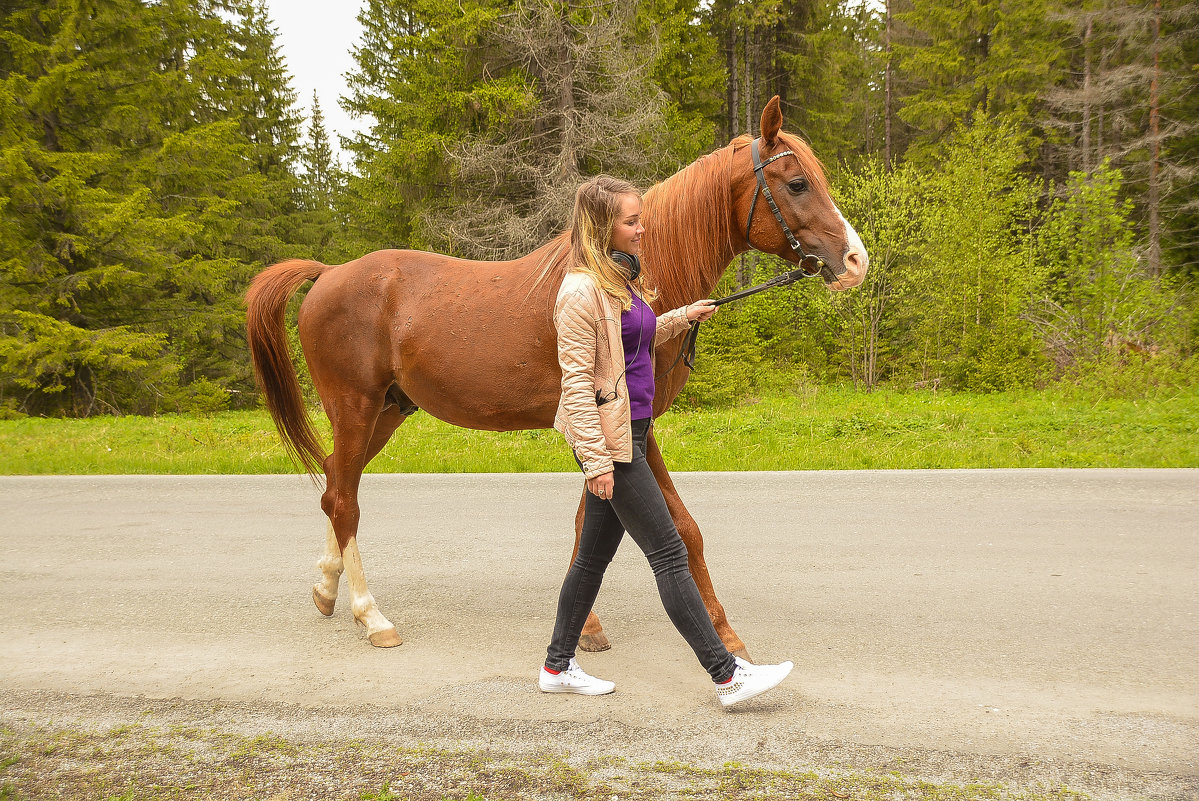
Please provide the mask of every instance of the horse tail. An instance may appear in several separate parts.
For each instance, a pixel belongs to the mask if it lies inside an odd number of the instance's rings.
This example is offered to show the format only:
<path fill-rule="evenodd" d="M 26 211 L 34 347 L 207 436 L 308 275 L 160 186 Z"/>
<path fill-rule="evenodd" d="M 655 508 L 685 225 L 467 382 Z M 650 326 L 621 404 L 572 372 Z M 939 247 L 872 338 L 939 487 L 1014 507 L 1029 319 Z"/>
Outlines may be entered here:
<path fill-rule="evenodd" d="M 290 299 L 305 281 L 316 280 L 328 266 L 318 262 L 302 260 L 288 260 L 269 267 L 254 278 L 246 294 L 247 318 L 247 337 L 256 379 L 277 429 L 289 453 L 314 478 L 321 469 L 326 454 L 310 421 L 289 349 L 285 325 L 285 312 Z"/>

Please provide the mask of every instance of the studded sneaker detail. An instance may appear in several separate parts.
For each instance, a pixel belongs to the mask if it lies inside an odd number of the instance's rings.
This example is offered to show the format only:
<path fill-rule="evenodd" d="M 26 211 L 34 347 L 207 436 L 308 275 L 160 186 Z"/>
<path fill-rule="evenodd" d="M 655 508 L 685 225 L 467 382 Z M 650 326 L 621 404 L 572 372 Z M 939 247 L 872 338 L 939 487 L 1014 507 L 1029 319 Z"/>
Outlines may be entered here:
<path fill-rule="evenodd" d="M 783 681 L 793 668 L 793 663 L 788 661 L 775 665 L 758 665 L 752 664 L 738 657 L 732 678 L 724 684 L 715 684 L 715 692 L 722 705 L 726 708 L 759 695 L 773 688 Z"/>
<path fill-rule="evenodd" d="M 543 666 L 540 672 L 538 684 L 541 691 L 548 693 L 571 693 L 587 695 L 599 695 L 611 693 L 615 690 L 615 683 L 591 676 L 582 670 L 576 660 L 572 658 L 567 669 L 556 674 L 549 671 Z"/>

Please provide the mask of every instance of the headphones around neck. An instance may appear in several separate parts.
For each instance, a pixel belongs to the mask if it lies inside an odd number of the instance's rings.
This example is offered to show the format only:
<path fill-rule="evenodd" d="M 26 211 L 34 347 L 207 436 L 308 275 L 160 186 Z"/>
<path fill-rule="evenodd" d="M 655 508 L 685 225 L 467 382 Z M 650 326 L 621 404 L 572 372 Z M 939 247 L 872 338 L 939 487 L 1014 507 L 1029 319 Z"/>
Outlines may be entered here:
<path fill-rule="evenodd" d="M 639 257 L 636 255 L 617 250 L 612 250 L 610 256 L 626 273 L 629 281 L 636 281 L 640 273 L 641 267 Z"/>

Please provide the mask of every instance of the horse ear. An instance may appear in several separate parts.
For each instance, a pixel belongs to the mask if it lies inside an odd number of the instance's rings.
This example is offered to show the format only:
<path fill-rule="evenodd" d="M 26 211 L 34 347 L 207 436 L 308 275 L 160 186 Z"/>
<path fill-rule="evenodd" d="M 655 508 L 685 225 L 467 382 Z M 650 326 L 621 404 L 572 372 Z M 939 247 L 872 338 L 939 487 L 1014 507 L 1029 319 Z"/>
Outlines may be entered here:
<path fill-rule="evenodd" d="M 762 113 L 760 127 L 762 140 L 768 145 L 773 145 L 782 126 L 782 118 L 779 95 L 775 95 L 766 105 Z"/>

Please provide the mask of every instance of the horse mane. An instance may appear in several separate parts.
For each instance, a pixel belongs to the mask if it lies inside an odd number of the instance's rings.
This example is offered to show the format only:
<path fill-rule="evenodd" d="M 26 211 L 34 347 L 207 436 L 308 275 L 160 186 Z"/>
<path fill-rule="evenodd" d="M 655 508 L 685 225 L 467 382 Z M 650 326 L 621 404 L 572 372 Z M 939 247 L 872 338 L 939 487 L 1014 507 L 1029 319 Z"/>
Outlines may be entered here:
<path fill-rule="evenodd" d="M 643 219 L 646 230 L 643 243 L 645 268 L 659 291 L 659 311 L 674 308 L 707 296 L 712 290 L 733 255 L 730 186 L 730 171 L 734 148 L 727 145 L 700 158 L 650 189 L 644 196 Z"/>
<path fill-rule="evenodd" d="M 735 242 L 743 233 L 744 221 L 733 221 L 732 175 L 731 170 L 735 153 L 753 142 L 751 135 L 741 135 L 727 145 L 701 157 L 651 188 L 644 194 L 643 217 L 645 229 L 643 248 L 645 270 L 659 291 L 657 311 L 672 309 L 709 296 L 735 254 Z M 570 259 L 569 231 L 565 231 L 532 253 L 536 269 L 533 287 L 565 274 Z M 783 147 L 794 152 L 813 190 L 828 194 L 829 187 L 823 166 L 804 140 L 780 130 L 778 138 Z"/>

